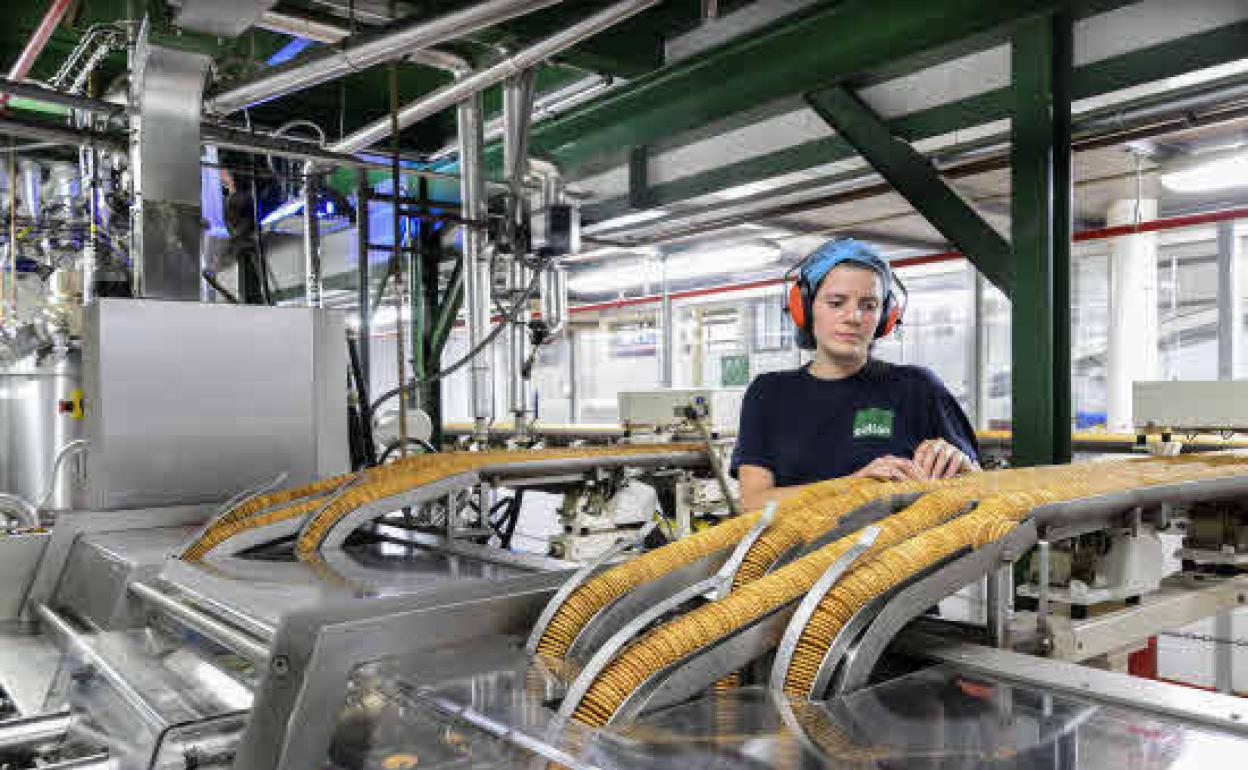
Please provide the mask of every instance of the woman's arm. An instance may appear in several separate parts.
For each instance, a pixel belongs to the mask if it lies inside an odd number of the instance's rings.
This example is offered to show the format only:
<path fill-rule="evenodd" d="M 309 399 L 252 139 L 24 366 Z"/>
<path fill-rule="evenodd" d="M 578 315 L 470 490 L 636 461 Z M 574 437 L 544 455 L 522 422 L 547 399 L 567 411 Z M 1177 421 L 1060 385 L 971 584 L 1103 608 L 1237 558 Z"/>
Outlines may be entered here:
<path fill-rule="evenodd" d="M 917 447 L 913 457 L 916 464 L 928 478 L 945 478 L 981 470 L 978 461 L 978 446 L 974 430 L 961 406 L 936 375 L 929 370 L 924 370 L 930 390 L 930 401 L 929 414 L 931 418 L 929 438 Z"/>
<path fill-rule="evenodd" d="M 741 464 L 738 469 L 738 477 L 740 484 L 740 494 L 742 509 L 746 511 L 753 511 L 761 508 L 771 501 L 780 501 L 798 491 L 801 487 L 776 487 L 773 473 L 765 467 L 747 464 Z"/>
<path fill-rule="evenodd" d="M 776 487 L 773 473 L 766 468 L 747 464 L 739 467 L 740 494 L 743 510 L 749 511 L 761 508 L 771 501 L 780 501 L 792 495 L 802 488 L 801 486 L 787 487 Z M 891 455 L 886 455 L 877 458 L 852 475 L 886 481 L 922 480 L 928 478 L 913 461 Z"/>
<path fill-rule="evenodd" d="M 914 463 L 921 471 L 924 478 L 936 479 L 947 478 L 981 470 L 978 463 L 957 446 L 942 438 L 927 439 L 919 445 L 914 454 Z"/>

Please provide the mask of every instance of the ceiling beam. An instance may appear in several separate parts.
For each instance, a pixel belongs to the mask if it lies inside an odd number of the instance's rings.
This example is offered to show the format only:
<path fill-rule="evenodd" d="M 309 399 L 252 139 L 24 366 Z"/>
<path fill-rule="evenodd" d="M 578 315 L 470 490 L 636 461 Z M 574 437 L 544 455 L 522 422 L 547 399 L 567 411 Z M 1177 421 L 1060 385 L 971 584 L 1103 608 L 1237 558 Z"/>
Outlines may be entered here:
<path fill-rule="evenodd" d="M 1248 48 L 1248 22 L 1240 22 L 1077 67 L 1071 75 L 1071 98 L 1083 99 L 1238 60 Z M 732 187 L 800 171 L 853 156 L 854 148 L 840 136 L 830 136 L 741 160 L 650 187 L 646 194 L 651 206 L 667 206 Z M 889 119 L 887 125 L 894 136 L 913 142 L 1009 117 L 1011 113 L 1011 89 L 1006 87 Z M 601 221 L 633 211 L 626 195 L 584 207 L 586 222 Z M 805 182 L 767 191 L 767 196 L 788 195 L 818 182 Z"/>
<path fill-rule="evenodd" d="M 842 85 L 807 94 L 807 103 L 860 154 L 900 194 L 943 235 L 956 245 L 990 281 L 1008 295 L 1010 290 L 1012 254 L 1010 244 L 954 190 L 943 180 L 931 162 L 907 143 L 891 135 L 885 122 L 855 94 Z"/>
<path fill-rule="evenodd" d="M 997 34 L 1016 22 L 1062 4 L 1046 0 L 847 0 L 788 17 L 757 34 L 737 39 L 694 58 L 652 73 L 572 114 L 553 120 L 534 132 L 534 150 L 555 154 L 572 166 L 597 153 L 644 144 L 704 125 L 774 99 L 825 87 L 883 65 L 963 40 Z"/>

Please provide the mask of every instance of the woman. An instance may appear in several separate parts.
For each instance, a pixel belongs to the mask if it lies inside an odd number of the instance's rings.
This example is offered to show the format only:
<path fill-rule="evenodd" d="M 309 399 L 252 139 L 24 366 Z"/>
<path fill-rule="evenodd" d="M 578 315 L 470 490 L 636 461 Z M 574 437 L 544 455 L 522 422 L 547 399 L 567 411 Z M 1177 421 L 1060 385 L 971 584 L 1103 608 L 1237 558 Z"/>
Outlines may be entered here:
<path fill-rule="evenodd" d="M 740 481 L 742 507 L 749 510 L 790 495 L 796 486 L 847 475 L 889 480 L 944 478 L 979 469 L 974 431 L 963 411 L 936 375 L 926 368 L 888 364 L 870 357 L 873 341 L 892 332 L 904 309 L 893 287 L 895 280 L 886 261 L 868 245 L 851 239 L 836 239 L 822 246 L 802 262 L 788 303 L 801 347 L 814 350 L 814 360 L 799 369 L 764 374 L 755 378 L 746 392 L 731 469 Z"/>

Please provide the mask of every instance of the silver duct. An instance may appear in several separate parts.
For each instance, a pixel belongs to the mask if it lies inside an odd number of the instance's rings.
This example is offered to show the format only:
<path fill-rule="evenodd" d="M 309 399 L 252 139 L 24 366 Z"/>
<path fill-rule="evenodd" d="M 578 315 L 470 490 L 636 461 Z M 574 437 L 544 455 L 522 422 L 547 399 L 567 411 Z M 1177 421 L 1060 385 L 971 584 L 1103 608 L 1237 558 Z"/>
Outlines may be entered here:
<path fill-rule="evenodd" d="M 507 227 L 511 249 L 510 286 L 512 302 L 528 302 L 527 289 L 532 279 L 531 269 L 526 266 L 519 234 L 527 219 L 527 196 L 523 185 L 527 174 L 528 143 L 535 71 L 528 70 L 505 81 L 503 96 L 504 139 L 503 150 L 509 193 L 507 201 Z M 527 432 L 528 381 L 524 371 L 527 360 L 529 313 L 527 307 L 516 314 L 509 330 L 509 400 L 516 437 L 523 440 Z"/>
<path fill-rule="evenodd" d="M 487 203 L 485 195 L 481 96 L 478 92 L 458 106 L 457 119 L 461 158 L 461 186 L 462 216 L 471 223 L 465 228 L 463 243 L 463 272 L 470 351 L 475 352 L 470 367 L 470 381 L 474 440 L 488 441 L 488 430 L 492 417 L 493 398 L 490 365 L 491 350 L 480 350 L 490 322 L 490 308 L 492 281 L 485 229 L 480 226 L 487 219 Z"/>
<path fill-rule="evenodd" d="M 561 0 L 487 0 L 474 6 L 454 11 L 432 19 L 406 20 L 373 33 L 362 34 L 358 42 L 346 41 L 341 47 L 290 65 L 242 83 L 210 99 L 206 107 L 213 113 L 225 114 L 347 75 L 384 62 L 402 58 L 415 52 L 554 4 Z"/>
<path fill-rule="evenodd" d="M 336 44 L 350 36 L 350 30 L 347 26 L 337 23 L 318 20 L 283 11 L 267 11 L 256 21 L 256 26 L 267 30 L 308 39 L 325 44 Z M 471 70 L 471 64 L 464 58 L 449 52 L 432 49 L 413 51 L 405 57 L 407 61 L 460 74 Z"/>
<path fill-rule="evenodd" d="M 591 75 L 535 97 L 531 113 L 531 123 L 535 124 L 581 105 L 612 88 L 626 83 L 626 81 L 599 75 Z M 503 118 L 497 117 L 485 122 L 484 137 L 487 144 L 503 137 Z M 429 156 L 431 160 L 442 160 L 457 153 L 458 145 L 453 142 L 447 144 Z"/>
<path fill-rule="evenodd" d="M 553 337 L 562 331 L 567 319 L 568 297 L 566 268 L 560 265 L 553 265 L 545 271 L 542 281 L 541 292 L 541 312 L 543 320 L 547 321 L 549 337 Z"/>
<path fill-rule="evenodd" d="M 467 75 L 400 110 L 398 117 L 400 130 L 451 107 L 473 94 L 495 85 L 509 77 L 525 71 L 613 25 L 656 4 L 661 0 L 623 0 L 529 47 L 490 66 Z M 392 122 L 387 117 L 374 122 L 341 140 L 330 148 L 333 152 L 350 153 L 360 151 L 389 136 Z"/>
<path fill-rule="evenodd" d="M 542 278 L 540 313 L 547 325 L 548 339 L 552 339 L 562 332 L 568 317 L 568 290 L 566 269 L 557 259 L 550 264 Z M 529 169 L 541 179 L 542 186 L 541 195 L 542 208 L 547 212 L 549 230 L 549 213 L 553 207 L 565 204 L 564 186 L 562 177 L 557 166 L 548 160 L 529 159 Z M 574 250 L 579 249 L 579 245 L 571 244 Z"/>
<path fill-rule="evenodd" d="M 317 208 L 319 180 L 315 164 L 309 161 L 304 166 L 305 179 L 303 192 L 304 198 L 303 216 L 304 222 L 305 282 L 305 305 L 312 307 L 321 307 L 323 303 L 321 248 Z"/>
<path fill-rule="evenodd" d="M 136 202 L 132 208 L 133 272 L 135 296 L 192 301 L 199 299 L 200 268 L 201 200 L 200 145 L 201 97 L 210 57 L 149 44 L 145 24 L 136 44 L 134 69 L 131 78 L 130 152 Z"/>
<path fill-rule="evenodd" d="M 175 25 L 181 28 L 218 37 L 236 37 L 252 26 L 261 15 L 275 4 L 277 0 L 181 0 L 179 11 L 174 19 Z"/>

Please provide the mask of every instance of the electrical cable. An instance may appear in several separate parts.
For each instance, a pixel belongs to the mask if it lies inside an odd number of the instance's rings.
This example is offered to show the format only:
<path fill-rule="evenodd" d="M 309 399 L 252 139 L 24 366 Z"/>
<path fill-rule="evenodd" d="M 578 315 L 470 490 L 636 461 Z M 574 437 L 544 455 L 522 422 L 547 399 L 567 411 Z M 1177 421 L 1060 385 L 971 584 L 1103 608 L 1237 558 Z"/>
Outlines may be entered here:
<path fill-rule="evenodd" d="M 389 443 L 384 449 L 377 462 L 378 465 L 383 465 L 391 456 L 404 443 L 400 440 L 396 440 Z M 413 445 L 422 447 L 427 453 L 436 453 L 438 450 L 426 440 L 408 436 L 406 444 Z"/>
<path fill-rule="evenodd" d="M 414 389 L 416 386 L 440 381 L 469 363 L 483 350 L 491 344 L 503 330 L 513 324 L 538 287 L 541 273 L 535 270 L 534 276 L 524 294 L 513 306 L 508 314 L 480 343 L 452 365 L 441 369 L 425 377 L 411 380 L 407 386 L 397 386 L 381 395 L 371 406 L 371 411 L 375 413 L 384 402 L 398 395 L 400 388 Z"/>

